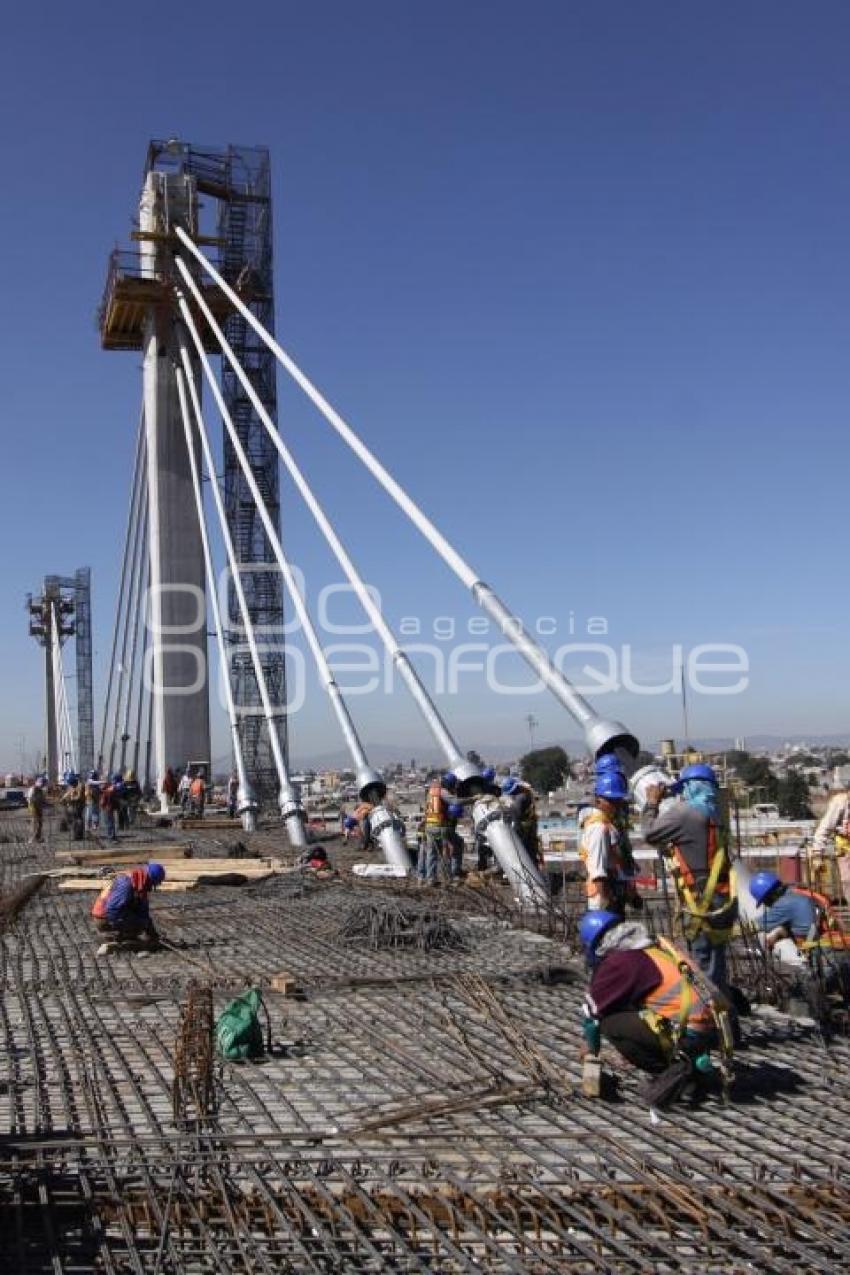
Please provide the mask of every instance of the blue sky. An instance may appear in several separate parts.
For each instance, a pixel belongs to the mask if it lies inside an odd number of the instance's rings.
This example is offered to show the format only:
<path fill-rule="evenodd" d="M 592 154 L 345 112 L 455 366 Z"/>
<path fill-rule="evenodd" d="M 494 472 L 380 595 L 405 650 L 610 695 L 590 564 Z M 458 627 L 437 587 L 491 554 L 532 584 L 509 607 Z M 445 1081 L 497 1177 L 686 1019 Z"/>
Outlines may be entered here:
<path fill-rule="evenodd" d="M 736 643 L 748 651 L 751 687 L 744 695 L 691 699 L 695 735 L 847 731 L 846 655 L 848 604 L 844 584 L 850 319 L 847 6 L 837 4 L 477 3 L 278 3 L 246 7 L 241 30 L 232 4 L 147 5 L 143 14 L 104 4 L 28 5 L 7 16 L 0 62 L 4 172 L 0 390 L 5 468 L 0 765 L 14 763 L 22 734 L 31 753 L 41 733 L 40 664 L 21 603 L 46 573 L 93 566 L 98 688 L 102 692 L 140 391 L 138 357 L 100 352 L 94 321 L 110 247 L 127 241 L 149 137 L 267 144 L 273 154 L 279 332 L 285 344 L 480 572 L 523 617 L 555 616 L 559 643 L 594 614 L 607 617 L 611 646 L 631 645 L 639 669 L 664 670 L 673 644 Z M 381 589 L 390 618 L 450 616 L 462 627 L 475 612 L 462 589 L 297 392 L 280 382 L 280 424 L 367 576 Z M 493 696 L 473 677 L 442 705 L 465 745 L 523 745 L 525 713 L 539 717 L 538 739 L 575 738 L 573 725 L 547 696 Z M 285 541 L 314 589 L 340 576 L 284 482 Z M 614 694 L 598 701 L 648 739 L 680 731 L 677 697 Z M 354 700 L 366 739 L 414 744 L 425 735 L 400 695 Z M 320 695 L 313 689 L 292 727 L 294 760 L 338 745 Z"/>

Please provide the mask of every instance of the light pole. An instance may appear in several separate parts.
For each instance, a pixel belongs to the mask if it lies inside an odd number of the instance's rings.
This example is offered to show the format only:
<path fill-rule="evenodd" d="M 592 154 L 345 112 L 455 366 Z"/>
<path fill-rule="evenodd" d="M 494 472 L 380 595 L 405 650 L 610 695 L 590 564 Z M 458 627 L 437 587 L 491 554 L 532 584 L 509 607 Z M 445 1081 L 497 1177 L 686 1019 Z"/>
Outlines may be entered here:
<path fill-rule="evenodd" d="M 534 751 L 534 732 L 539 723 L 533 714 L 529 713 L 525 719 L 528 728 L 530 741 L 530 751 Z"/>

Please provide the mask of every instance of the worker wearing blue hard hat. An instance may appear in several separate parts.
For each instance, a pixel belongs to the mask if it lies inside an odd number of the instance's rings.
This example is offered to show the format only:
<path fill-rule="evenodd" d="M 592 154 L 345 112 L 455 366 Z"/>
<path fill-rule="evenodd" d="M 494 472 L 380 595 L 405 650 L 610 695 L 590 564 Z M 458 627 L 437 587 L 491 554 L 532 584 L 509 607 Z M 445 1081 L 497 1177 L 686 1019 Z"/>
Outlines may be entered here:
<path fill-rule="evenodd" d="M 539 868 L 543 867 L 538 828 L 538 820 L 534 790 L 531 785 L 516 776 L 509 776 L 502 785 L 503 805 L 506 810 L 508 819 L 514 828 L 530 860 Z"/>
<path fill-rule="evenodd" d="M 586 1052 L 598 1056 L 603 1036 L 630 1063 L 653 1076 L 643 1095 L 652 1106 L 662 1106 L 676 1098 L 687 1084 L 697 1084 L 715 1072 L 709 1051 L 722 1040 L 726 1049 L 730 1044 L 725 1002 L 686 955 L 666 939 L 651 936 L 643 923 L 625 920 L 616 910 L 605 909 L 586 912 L 579 922 L 578 931 L 592 974 L 582 1011 L 582 1028 Z"/>
<path fill-rule="evenodd" d="M 579 855 L 585 868 L 587 908 L 594 911 L 610 911 L 623 916 L 627 902 L 640 907 L 640 900 L 635 887 L 629 857 L 624 851 L 624 839 L 620 826 L 627 811 L 630 794 L 626 778 L 619 768 L 606 767 L 596 773 L 593 805 L 581 810 L 578 817 L 579 841 Z"/>
<path fill-rule="evenodd" d="M 753 875 L 749 885 L 750 894 L 758 907 L 755 918 L 760 942 L 784 967 L 789 994 L 804 1001 L 825 1032 L 831 1031 L 834 1009 L 844 1014 L 850 1003 L 850 937 L 826 896 L 801 886 L 784 884 L 774 871 L 762 870 Z"/>
<path fill-rule="evenodd" d="M 685 766 L 677 779 L 669 784 L 651 784 L 645 789 L 642 829 L 646 843 L 657 847 L 666 857 L 675 887 L 689 949 L 704 973 L 724 992 L 728 992 L 726 949 L 738 913 L 724 826 L 719 806 L 719 785 L 716 772 L 710 765 L 700 762 Z M 662 799 L 669 794 L 679 795 L 679 800 L 665 803 L 664 811 L 659 810 Z"/>
<path fill-rule="evenodd" d="M 111 940 L 116 944 L 150 946 L 158 943 L 158 934 L 150 915 L 149 900 L 150 893 L 164 882 L 167 872 L 161 863 L 153 861 L 145 865 L 118 874 L 101 891 L 92 907 L 91 914 L 98 931 L 108 937 L 99 954 L 106 954 L 112 945 Z"/>

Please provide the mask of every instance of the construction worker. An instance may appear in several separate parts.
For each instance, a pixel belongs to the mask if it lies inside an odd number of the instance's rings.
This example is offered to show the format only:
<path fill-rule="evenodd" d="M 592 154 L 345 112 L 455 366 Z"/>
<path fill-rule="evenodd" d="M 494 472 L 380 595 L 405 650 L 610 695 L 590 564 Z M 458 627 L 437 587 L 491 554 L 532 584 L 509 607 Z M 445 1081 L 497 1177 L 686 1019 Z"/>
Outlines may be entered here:
<path fill-rule="evenodd" d="M 603 1036 L 627 1061 L 656 1077 L 643 1092 L 650 1106 L 663 1106 L 715 1071 L 709 1051 L 720 1043 L 724 1056 L 731 1056 L 731 1030 L 727 1020 L 725 999 L 699 970 L 695 962 L 666 939 L 651 937 L 643 923 L 624 920 L 619 913 L 605 909 L 587 912 L 579 923 L 579 935 L 593 973 L 582 1010 L 582 1030 L 588 1051 L 598 1056 Z"/>
<path fill-rule="evenodd" d="M 142 796 L 141 787 L 133 769 L 127 769 L 123 779 L 123 801 L 125 805 L 127 826 L 132 826 L 136 820 Z"/>
<path fill-rule="evenodd" d="M 765 949 L 778 959 L 786 975 L 791 978 L 790 997 L 800 996 L 826 1033 L 831 1030 L 831 1010 L 850 1007 L 850 938 L 824 896 L 798 886 L 787 886 L 772 871 L 760 871 L 753 876 L 749 887 L 752 898 L 758 906 L 759 937 Z"/>
<path fill-rule="evenodd" d="M 474 829 L 474 844 L 477 860 L 477 870 L 482 873 L 487 871 L 493 866 L 493 853 L 487 840 L 486 829 L 481 831 Z M 502 798 L 502 787 L 495 781 L 495 768 L 487 767 L 482 770 L 481 777 L 483 784 L 483 794 Z"/>
<path fill-rule="evenodd" d="M 165 796 L 168 803 L 171 804 L 175 801 L 178 791 L 178 782 L 172 768 L 168 767 L 163 778 L 161 785 L 161 793 Z"/>
<path fill-rule="evenodd" d="M 684 767 L 677 781 L 670 785 L 648 784 L 643 798 L 642 827 L 644 839 L 667 856 L 675 887 L 688 949 L 702 970 L 724 994 L 728 993 L 726 950 L 738 912 L 737 900 L 730 883 L 730 862 L 724 839 L 718 805 L 718 782 L 714 770 L 703 762 Z M 658 809 L 667 792 L 681 796 L 680 800 L 668 803 L 663 812 Z"/>
<path fill-rule="evenodd" d="M 503 804 L 507 806 L 509 819 L 530 859 L 539 869 L 543 867 L 538 831 L 538 822 L 534 792 L 530 785 L 515 776 L 509 776 L 502 786 Z"/>
<path fill-rule="evenodd" d="M 629 786 L 621 770 L 610 769 L 596 775 L 594 787 L 595 804 L 581 810 L 578 816 L 579 856 L 585 867 L 587 907 L 592 910 L 606 910 L 624 916 L 627 903 L 634 907 L 641 907 L 641 902 L 634 883 L 633 874 L 629 872 L 622 847 L 622 835 L 617 824 L 623 817 L 621 807 L 629 801 Z"/>
<path fill-rule="evenodd" d="M 355 828 L 359 827 L 361 835 L 361 851 L 366 852 L 372 843 L 370 815 L 375 808 L 375 803 L 363 799 L 354 809 L 352 817 L 355 821 Z"/>
<path fill-rule="evenodd" d="M 199 769 L 197 773 L 191 781 L 189 793 L 189 804 L 190 812 L 194 817 L 203 818 L 206 799 L 206 786 L 203 769 Z"/>
<path fill-rule="evenodd" d="M 115 782 L 110 781 L 102 786 L 100 792 L 100 809 L 104 817 L 107 839 L 113 842 L 117 841 L 117 821 L 120 808 L 120 791 L 116 790 Z M 117 777 L 113 776 L 113 780 Z"/>
<path fill-rule="evenodd" d="M 845 903 L 850 907 L 850 792 L 842 791 L 832 795 L 825 812 L 815 830 L 809 856 L 813 879 L 820 888 L 833 893 L 833 883 L 829 880 L 827 864 L 831 859 L 835 862 Z"/>
<path fill-rule="evenodd" d="M 238 775 L 234 772 L 232 772 L 228 780 L 227 789 L 227 813 L 230 818 L 234 818 L 237 812 L 239 784 Z"/>
<path fill-rule="evenodd" d="M 85 821 L 87 830 L 93 831 L 99 827 L 100 817 L 100 793 L 102 787 L 98 770 L 91 770 L 85 788 Z"/>
<path fill-rule="evenodd" d="M 141 942 L 155 944 L 158 940 L 158 935 L 150 915 L 149 896 L 152 890 L 163 883 L 166 876 L 165 868 L 159 863 L 151 862 L 146 865 L 119 874 L 101 890 L 90 912 L 98 931 L 122 943 L 127 942 Z M 110 945 L 105 943 L 99 954 L 104 954 Z"/>
<path fill-rule="evenodd" d="M 451 841 L 449 837 L 452 817 L 449 812 L 449 807 L 454 805 L 457 780 L 453 773 L 448 772 L 430 782 L 426 795 L 425 812 L 425 856 L 420 856 L 419 875 L 427 884 L 436 885 L 441 868 L 449 867 L 452 848 Z"/>
<path fill-rule="evenodd" d="M 179 781 L 177 789 L 177 795 L 182 812 L 185 813 L 190 799 L 190 793 L 193 777 L 188 765 Z"/>
<path fill-rule="evenodd" d="M 78 775 L 71 771 L 67 777 L 68 781 L 65 791 L 62 795 L 61 802 L 65 810 L 70 832 L 75 841 L 83 840 L 85 833 L 85 813 L 86 805 L 85 786 Z"/>
<path fill-rule="evenodd" d="M 40 775 L 34 780 L 33 784 L 27 791 L 26 795 L 27 805 L 31 820 L 31 833 L 30 842 L 41 842 L 43 838 L 43 823 L 44 811 L 47 805 L 46 782 Z"/>

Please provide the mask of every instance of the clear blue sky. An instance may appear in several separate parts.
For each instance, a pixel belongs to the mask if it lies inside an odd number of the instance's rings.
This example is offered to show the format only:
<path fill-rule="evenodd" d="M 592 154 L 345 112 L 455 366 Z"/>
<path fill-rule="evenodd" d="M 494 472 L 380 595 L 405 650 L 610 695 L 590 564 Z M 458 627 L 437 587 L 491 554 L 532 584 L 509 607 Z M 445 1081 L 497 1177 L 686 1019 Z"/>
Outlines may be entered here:
<path fill-rule="evenodd" d="M 18 736 L 36 745 L 42 714 L 38 652 L 27 636 L 22 597 L 48 573 L 93 566 L 98 690 L 102 691 L 140 390 L 137 356 L 101 353 L 93 321 L 110 247 L 127 241 L 149 137 L 267 144 L 273 152 L 279 332 L 290 349 L 461 549 L 522 616 L 554 615 L 566 642 L 568 616 L 606 615 L 612 645 L 632 644 L 640 669 L 662 668 L 671 643 L 738 642 L 750 653 L 751 689 L 744 695 L 692 703 L 695 735 L 847 731 L 847 435 L 850 382 L 850 82 L 847 75 L 850 10 L 835 3 L 387 3 L 263 3 L 237 8 L 214 1 L 200 5 L 29 4 L 9 11 L 0 56 L 4 172 L 0 392 L 4 447 L 1 762 L 15 762 Z M 281 384 L 281 424 L 392 616 L 474 615 L 463 591 L 305 403 Z M 546 697 L 492 698 L 467 678 L 465 693 L 443 706 L 465 744 L 524 744 L 523 714 L 536 713 L 540 739 L 574 738 L 575 728 Z M 599 702 L 649 739 L 680 729 L 677 698 L 616 695 Z M 339 577 L 285 484 L 285 539 L 314 586 Z M 425 739 L 400 696 L 355 702 L 367 738 L 387 742 Z M 293 758 L 337 746 L 318 695 L 293 726 Z"/>

